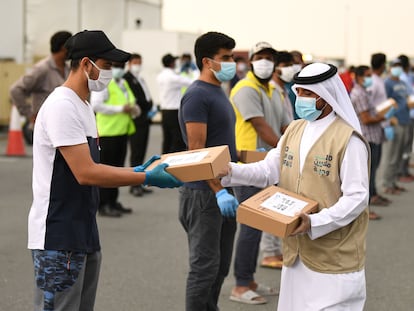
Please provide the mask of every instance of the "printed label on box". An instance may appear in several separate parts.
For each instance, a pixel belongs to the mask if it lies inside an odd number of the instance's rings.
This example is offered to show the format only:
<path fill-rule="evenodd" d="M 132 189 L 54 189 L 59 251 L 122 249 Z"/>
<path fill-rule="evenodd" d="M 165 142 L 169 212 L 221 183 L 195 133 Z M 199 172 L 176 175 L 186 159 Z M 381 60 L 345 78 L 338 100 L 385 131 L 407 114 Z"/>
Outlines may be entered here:
<path fill-rule="evenodd" d="M 170 165 L 168 166 L 173 166 L 187 164 L 197 163 L 204 159 L 207 155 L 210 152 L 206 151 L 202 151 L 198 152 L 195 152 L 186 154 L 171 156 L 167 157 L 162 163 L 166 163 Z"/>
<path fill-rule="evenodd" d="M 283 214 L 283 215 L 293 217 L 297 213 L 301 211 L 308 203 L 308 202 L 303 201 L 284 194 L 279 192 L 277 192 L 265 201 L 261 203 L 261 206 L 270 210 Z"/>

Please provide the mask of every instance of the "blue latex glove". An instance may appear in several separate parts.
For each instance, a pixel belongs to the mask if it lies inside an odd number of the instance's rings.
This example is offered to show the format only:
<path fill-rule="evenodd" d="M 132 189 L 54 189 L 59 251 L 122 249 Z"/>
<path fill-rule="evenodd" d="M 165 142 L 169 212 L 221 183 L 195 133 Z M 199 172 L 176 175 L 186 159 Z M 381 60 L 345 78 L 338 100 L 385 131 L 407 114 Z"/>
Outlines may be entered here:
<path fill-rule="evenodd" d="M 239 204 L 237 200 L 233 195 L 229 194 L 227 190 L 223 189 L 219 191 L 216 194 L 217 203 L 220 209 L 221 213 L 224 217 L 233 217 L 233 219 L 236 215 L 236 211 Z"/>
<path fill-rule="evenodd" d="M 389 112 L 385 113 L 384 118 L 388 120 L 389 119 L 394 116 L 396 112 L 396 108 L 392 106 L 388 111 Z"/>
<path fill-rule="evenodd" d="M 257 148 L 256 151 L 261 152 L 266 152 L 267 150 L 265 148 L 261 147 L 262 148 Z"/>
<path fill-rule="evenodd" d="M 384 133 L 386 138 L 388 141 L 392 141 L 394 138 L 394 127 L 392 126 L 386 126 L 384 129 Z"/>
<path fill-rule="evenodd" d="M 160 159 L 160 155 L 153 155 L 148 161 L 141 165 L 137 166 L 134 168 L 134 172 L 144 172 L 147 167 L 151 165 L 154 161 Z"/>
<path fill-rule="evenodd" d="M 149 111 L 148 110 L 147 117 L 148 119 L 152 119 L 156 114 L 158 111 L 157 109 L 153 109 Z"/>
<path fill-rule="evenodd" d="M 172 188 L 179 187 L 183 185 L 183 183 L 167 172 L 166 173 L 165 168 L 169 166 L 168 165 L 167 163 L 162 163 L 158 165 L 155 168 L 150 171 L 146 171 L 145 174 L 145 180 L 143 184 L 146 185 L 156 186 L 162 188 Z"/>

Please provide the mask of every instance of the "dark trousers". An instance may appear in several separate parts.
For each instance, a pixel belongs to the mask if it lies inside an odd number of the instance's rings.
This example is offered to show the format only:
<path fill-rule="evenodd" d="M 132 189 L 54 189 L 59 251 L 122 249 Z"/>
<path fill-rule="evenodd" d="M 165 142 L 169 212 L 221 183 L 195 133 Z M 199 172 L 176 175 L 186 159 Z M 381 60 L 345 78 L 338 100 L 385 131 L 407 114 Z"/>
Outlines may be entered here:
<path fill-rule="evenodd" d="M 414 133 L 414 119 L 410 119 L 410 122 L 407 129 L 407 135 L 406 140 L 404 144 L 404 148 L 403 153 L 401 166 L 400 171 L 400 176 L 407 176 L 411 175 L 409 170 L 410 156 L 412 152 Z"/>
<path fill-rule="evenodd" d="M 236 286 L 249 286 L 249 282 L 254 281 L 254 274 L 256 271 L 257 260 L 259 252 L 259 247 L 262 235 L 262 231 L 256 229 L 245 225 L 241 224 L 239 228 L 239 234 L 236 245 L 234 267 L 234 275 L 236 279 Z M 240 187 L 234 187 L 234 193 L 239 202 L 241 202 L 249 198 L 263 189 L 249 186 L 242 186 Z"/>
<path fill-rule="evenodd" d="M 377 195 L 376 184 L 376 173 L 380 163 L 382 151 L 382 145 L 380 144 L 375 144 L 370 142 L 369 144 L 371 153 L 370 177 L 369 188 L 369 192 L 370 198 L 371 198 L 376 195 Z"/>
<path fill-rule="evenodd" d="M 186 311 L 218 311 L 218 300 L 223 282 L 229 271 L 231 261 L 234 238 L 236 230 L 236 222 L 235 218 L 226 218 L 222 216 L 217 205 L 215 194 L 210 190 L 202 190 L 180 187 L 179 204 L 179 219 L 183 227 L 187 234 L 189 249 L 189 261 L 190 269 L 187 280 L 186 293 Z"/>
<path fill-rule="evenodd" d="M 99 141 L 101 149 L 100 155 L 101 163 L 104 164 L 120 167 L 124 166 L 127 148 L 128 136 L 124 135 L 122 136 L 104 137 L 100 137 Z M 113 205 L 117 202 L 119 192 L 118 188 L 100 188 L 100 207 L 106 204 Z"/>
<path fill-rule="evenodd" d="M 162 110 L 162 126 L 163 134 L 162 153 L 168 153 L 182 151 L 186 150 L 186 146 L 184 142 L 182 137 L 178 120 L 178 110 Z"/>
<path fill-rule="evenodd" d="M 142 120 L 139 118 L 135 118 L 134 121 L 136 132 L 129 137 L 130 147 L 130 164 L 132 167 L 140 165 L 145 162 L 145 157 L 147 149 L 150 127 L 150 120 L 146 119 Z"/>

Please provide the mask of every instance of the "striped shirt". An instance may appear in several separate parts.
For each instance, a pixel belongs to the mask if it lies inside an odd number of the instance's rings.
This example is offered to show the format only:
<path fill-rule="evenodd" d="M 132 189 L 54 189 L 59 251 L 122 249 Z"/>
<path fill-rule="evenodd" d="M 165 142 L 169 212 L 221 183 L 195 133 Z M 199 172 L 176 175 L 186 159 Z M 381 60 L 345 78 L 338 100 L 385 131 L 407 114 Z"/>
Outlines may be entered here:
<path fill-rule="evenodd" d="M 369 93 L 361 86 L 356 83 L 350 94 L 351 101 L 358 116 L 360 121 L 363 136 L 367 139 L 368 142 L 376 144 L 380 144 L 384 141 L 383 130 L 379 121 L 378 123 L 364 124 L 362 121 L 360 115 L 362 112 L 369 111 L 370 115 L 374 117 L 376 115 L 375 106 L 369 98 Z"/>

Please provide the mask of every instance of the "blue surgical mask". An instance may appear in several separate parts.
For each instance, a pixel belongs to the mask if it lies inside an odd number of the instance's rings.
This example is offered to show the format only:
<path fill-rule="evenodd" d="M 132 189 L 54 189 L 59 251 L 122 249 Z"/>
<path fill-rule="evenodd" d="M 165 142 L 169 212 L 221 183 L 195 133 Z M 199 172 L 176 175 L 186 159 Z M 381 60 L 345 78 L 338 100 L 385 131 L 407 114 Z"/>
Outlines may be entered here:
<path fill-rule="evenodd" d="M 372 77 L 364 77 L 363 86 L 365 88 L 370 88 L 368 87 L 372 86 L 373 82 Z"/>
<path fill-rule="evenodd" d="M 125 72 L 123 68 L 113 67 L 112 70 L 112 75 L 114 79 L 118 79 L 117 80 L 122 78 Z"/>
<path fill-rule="evenodd" d="M 214 74 L 218 81 L 219 80 L 221 82 L 229 81 L 230 80 L 235 76 L 236 72 L 236 63 L 234 62 L 220 62 L 221 68 L 219 71 L 215 71 L 212 69 L 210 69 Z M 217 61 L 213 60 L 211 60 L 215 62 Z"/>
<path fill-rule="evenodd" d="M 397 77 L 398 77 L 402 74 L 403 70 L 402 67 L 398 66 L 394 67 L 391 67 L 390 71 L 392 76 Z"/>
<path fill-rule="evenodd" d="M 295 103 L 295 110 L 297 115 L 301 118 L 310 121 L 315 121 L 322 113 L 322 112 L 326 106 L 319 110 L 316 107 L 316 102 L 321 98 L 319 97 L 318 99 L 311 97 L 303 97 L 297 96 Z"/>

